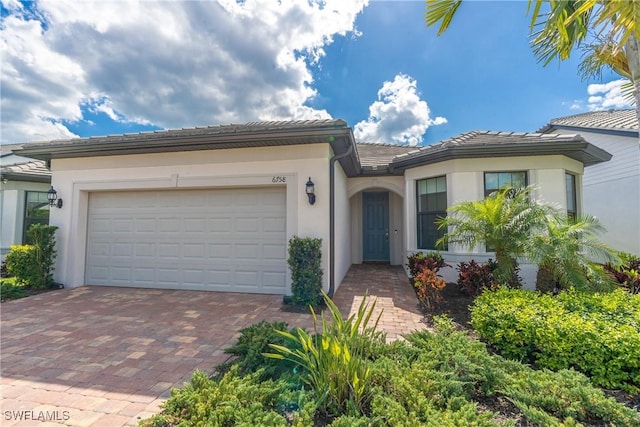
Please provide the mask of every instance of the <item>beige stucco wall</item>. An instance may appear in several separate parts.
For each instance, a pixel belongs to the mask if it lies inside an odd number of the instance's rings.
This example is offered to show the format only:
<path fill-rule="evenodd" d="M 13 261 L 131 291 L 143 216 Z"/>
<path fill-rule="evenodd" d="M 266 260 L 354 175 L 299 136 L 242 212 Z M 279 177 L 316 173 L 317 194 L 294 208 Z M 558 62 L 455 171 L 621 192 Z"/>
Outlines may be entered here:
<path fill-rule="evenodd" d="M 410 169 L 405 172 L 406 184 L 406 194 L 416 194 L 416 180 L 445 175 L 447 179 L 447 206 L 463 201 L 480 200 L 484 197 L 484 172 L 497 171 L 527 171 L 529 184 L 537 187 L 535 197 L 542 202 L 552 204 L 560 209 L 566 210 L 565 171 L 575 174 L 579 178 L 577 185 L 580 189 L 580 177 L 583 172 L 583 164 L 564 156 L 522 156 L 524 157 L 465 159 L 452 160 L 432 165 L 426 165 Z M 444 257 L 453 267 L 441 270 L 445 280 L 456 282 L 457 276 L 456 265 L 459 261 L 473 259 L 483 262 L 495 255 L 485 252 L 483 247 L 469 248 L 451 244 L 448 251 L 441 251 Z M 420 250 L 417 246 L 416 197 L 406 197 L 405 208 L 407 253 L 413 253 Z M 536 267 L 523 262 L 521 266 L 521 274 L 527 287 L 535 286 Z M 581 194 L 578 190 L 578 207 L 581 202 Z"/>
<path fill-rule="evenodd" d="M 53 184 L 65 204 L 62 209 L 53 209 L 51 215 L 51 224 L 60 227 L 58 238 L 58 257 L 56 265 L 55 280 L 69 287 L 81 286 L 84 282 L 87 217 L 89 193 L 99 191 L 157 189 L 175 190 L 192 188 L 253 187 L 278 185 L 286 187 L 287 207 L 286 235 L 288 240 L 295 235 L 303 237 L 317 237 L 323 240 L 323 251 L 324 289 L 328 291 L 329 207 L 329 173 L 328 160 L 332 154 L 328 144 L 304 145 L 201 151 L 64 159 L 52 160 Z M 309 204 L 305 192 L 305 183 L 310 177 L 315 184 L 316 202 L 313 206 Z M 285 182 L 274 183 L 274 178 L 281 177 Z M 344 179 L 340 177 L 342 191 L 344 195 Z M 338 270 L 341 275 L 344 268 L 343 262 Z M 286 287 L 290 287 L 289 275 Z"/>
<path fill-rule="evenodd" d="M 350 233 L 351 207 L 347 197 L 348 185 L 348 179 L 338 162 L 336 162 L 335 171 L 335 240 L 334 248 L 335 252 L 335 288 L 337 289 L 345 276 L 351 265 L 351 244 Z"/>
<path fill-rule="evenodd" d="M 22 243 L 23 235 L 26 193 L 28 191 L 47 192 L 50 186 L 48 183 L 42 183 L 19 181 L 9 181 L 1 184 L 0 193 L 0 241 L 1 243 L 0 252 L 3 257 L 10 249 L 11 245 Z"/>

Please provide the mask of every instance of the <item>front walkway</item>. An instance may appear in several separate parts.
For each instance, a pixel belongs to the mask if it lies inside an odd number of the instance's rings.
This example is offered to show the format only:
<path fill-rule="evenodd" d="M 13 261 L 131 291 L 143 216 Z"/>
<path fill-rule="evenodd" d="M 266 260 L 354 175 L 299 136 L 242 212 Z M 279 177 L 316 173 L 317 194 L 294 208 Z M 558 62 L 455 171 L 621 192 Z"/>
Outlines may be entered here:
<path fill-rule="evenodd" d="M 100 287 L 82 287 L 43 294 L 5 303 L 1 305 L 0 378 L 0 414 L 3 426 L 87 425 L 112 427 L 132 425 L 156 412 L 173 387 L 180 387 L 196 368 L 209 372 L 229 357 L 222 351 L 237 340 L 239 330 L 262 319 L 285 321 L 291 326 L 313 327 L 310 314 L 281 312 L 281 296 Z M 401 334 L 424 328 L 413 291 L 401 267 L 353 265 L 334 298 L 344 314 L 357 308 L 365 293 L 377 299 L 377 310 L 384 310 L 379 326 L 387 332 L 389 340 L 397 339 Z"/>
<path fill-rule="evenodd" d="M 368 295 L 367 302 L 376 301 L 376 306 L 372 319 L 376 319 L 380 312 L 383 312 L 377 327 L 387 332 L 387 341 L 394 341 L 403 335 L 416 330 L 424 330 L 427 326 L 423 321 L 424 317 L 419 310 L 417 298 L 402 267 L 372 264 L 351 265 L 351 267 L 334 297 L 334 301 L 343 314 L 356 312 L 364 296 Z"/>

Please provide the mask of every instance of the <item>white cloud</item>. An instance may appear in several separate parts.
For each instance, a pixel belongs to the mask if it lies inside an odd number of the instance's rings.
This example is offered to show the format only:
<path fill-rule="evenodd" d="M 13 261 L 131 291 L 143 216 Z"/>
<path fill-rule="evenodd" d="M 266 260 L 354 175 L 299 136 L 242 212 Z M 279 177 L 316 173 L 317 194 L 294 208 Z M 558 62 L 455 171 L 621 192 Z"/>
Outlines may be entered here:
<path fill-rule="evenodd" d="M 355 18 L 366 6 L 369 0 L 343 1 L 274 0 L 150 2 L 146 1 L 82 2 L 70 0 L 43 0 L 31 5 L 28 12 L 16 1 L 8 2 L 10 14 L 2 18 L 2 141 L 10 142 L 71 136 L 63 122 L 83 120 L 81 105 L 106 114 L 114 120 L 174 127 L 258 120 L 318 118 L 329 117 L 329 113 L 303 105 L 316 95 L 309 64 L 324 56 L 324 48 L 335 36 L 355 32 Z"/>
<path fill-rule="evenodd" d="M 630 102 L 625 98 L 622 87 L 630 81 L 622 78 L 605 84 L 590 84 L 587 89 L 589 96 L 588 101 L 590 111 L 599 110 L 614 109 L 631 108 L 632 106 Z"/>
<path fill-rule="evenodd" d="M 416 145 L 422 142 L 423 136 L 429 127 L 446 123 L 447 119 L 443 117 L 431 118 L 430 110 L 426 101 L 420 99 L 420 95 L 417 90 L 417 81 L 410 76 L 402 74 L 397 74 L 393 81 L 385 81 L 382 87 L 378 92 L 378 99 L 369 108 L 369 116 L 367 120 L 357 123 L 354 128 L 354 136 L 361 141 L 379 143 L 396 143 Z"/>

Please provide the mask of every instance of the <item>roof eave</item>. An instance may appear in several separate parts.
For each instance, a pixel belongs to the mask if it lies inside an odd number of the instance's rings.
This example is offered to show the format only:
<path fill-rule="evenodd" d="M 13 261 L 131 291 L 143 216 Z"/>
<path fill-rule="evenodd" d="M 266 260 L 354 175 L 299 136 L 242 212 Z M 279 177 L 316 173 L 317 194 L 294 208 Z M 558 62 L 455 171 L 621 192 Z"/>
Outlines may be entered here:
<path fill-rule="evenodd" d="M 28 144 L 13 152 L 19 155 L 47 161 L 58 158 L 68 158 L 170 152 L 240 148 L 317 143 L 330 143 L 341 137 L 349 135 L 350 131 L 343 121 L 339 121 L 338 125 L 284 130 L 263 130 L 196 136 L 159 136 L 150 140 L 147 135 L 141 135 L 140 139 L 123 140 L 115 142 L 109 142 L 109 137 L 90 139 L 81 139 L 76 142 L 62 141 Z"/>
<path fill-rule="evenodd" d="M 390 170 L 393 174 L 398 170 L 404 170 L 424 165 L 437 163 L 448 160 L 470 158 L 508 157 L 519 156 L 563 155 L 581 162 L 586 166 L 610 160 L 612 156 L 604 150 L 589 143 L 576 141 L 571 143 L 567 142 L 532 143 L 528 144 L 503 144 L 449 147 L 426 152 L 407 158 L 397 158 L 390 164 Z"/>
<path fill-rule="evenodd" d="M 38 175 L 25 173 L 13 172 L 8 172 L 2 171 L 0 174 L 0 179 L 4 180 L 15 181 L 29 182 L 46 183 L 51 183 L 51 175 Z"/>
<path fill-rule="evenodd" d="M 638 137 L 640 136 L 639 130 L 629 129 L 602 128 L 596 127 L 571 125 L 555 124 L 550 123 L 546 125 L 537 132 L 542 133 L 548 133 L 556 129 L 568 130 L 574 132 L 580 133 L 581 132 L 586 132 L 619 136 Z"/>

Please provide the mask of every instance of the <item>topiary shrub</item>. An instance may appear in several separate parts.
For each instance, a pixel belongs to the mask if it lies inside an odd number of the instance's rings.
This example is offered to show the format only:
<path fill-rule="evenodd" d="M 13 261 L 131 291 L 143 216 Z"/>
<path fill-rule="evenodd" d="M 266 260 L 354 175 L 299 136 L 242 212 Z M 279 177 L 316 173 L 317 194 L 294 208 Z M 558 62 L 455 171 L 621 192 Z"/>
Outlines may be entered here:
<path fill-rule="evenodd" d="M 586 374 L 595 385 L 607 388 L 623 388 L 632 392 L 640 392 L 640 331 L 640 295 L 629 295 L 627 291 L 619 290 L 606 294 L 566 291 L 556 296 L 520 290 L 510 290 L 502 288 L 494 292 L 486 292 L 477 298 L 471 308 L 472 317 L 471 323 L 484 339 L 504 356 L 533 363 L 540 367 L 556 370 L 573 368 Z"/>
<path fill-rule="evenodd" d="M 322 239 L 316 238 L 302 238 L 295 235 L 289 242 L 289 257 L 287 262 L 291 272 L 292 282 L 292 296 L 291 300 L 293 304 L 301 306 L 317 306 L 322 300 L 322 286 L 323 272 L 321 268 L 321 262 L 322 256 L 321 249 Z"/>

